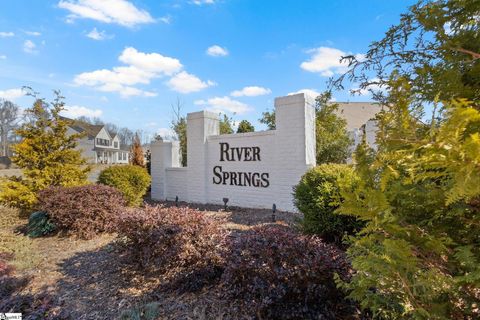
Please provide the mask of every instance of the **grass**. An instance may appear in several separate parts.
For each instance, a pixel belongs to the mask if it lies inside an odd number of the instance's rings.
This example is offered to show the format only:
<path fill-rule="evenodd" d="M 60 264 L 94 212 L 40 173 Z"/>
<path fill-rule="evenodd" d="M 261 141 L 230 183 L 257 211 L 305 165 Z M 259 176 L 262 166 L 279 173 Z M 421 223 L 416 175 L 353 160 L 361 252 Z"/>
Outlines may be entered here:
<path fill-rule="evenodd" d="M 18 210 L 9 208 L 1 207 L 0 210 L 0 252 L 12 256 L 12 259 L 9 263 L 19 270 L 28 270 L 37 267 L 41 261 L 41 258 L 36 247 L 34 241 L 16 230 L 27 223 L 28 220 L 20 218 Z"/>

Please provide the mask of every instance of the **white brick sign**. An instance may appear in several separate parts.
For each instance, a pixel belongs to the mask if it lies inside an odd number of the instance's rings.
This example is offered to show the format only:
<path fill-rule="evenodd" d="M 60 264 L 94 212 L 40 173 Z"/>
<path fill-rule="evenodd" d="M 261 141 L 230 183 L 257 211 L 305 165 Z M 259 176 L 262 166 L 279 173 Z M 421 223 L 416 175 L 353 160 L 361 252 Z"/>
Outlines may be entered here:
<path fill-rule="evenodd" d="M 197 203 L 223 204 L 223 198 L 229 198 L 228 205 L 255 208 L 271 208 L 274 203 L 279 210 L 295 211 L 292 194 L 293 188 L 307 170 L 315 166 L 315 120 L 314 99 L 301 93 L 275 99 L 276 123 L 276 130 L 234 134 L 219 135 L 219 122 L 217 114 L 206 111 L 195 112 L 187 114 L 187 167 L 180 167 L 179 143 L 167 141 L 154 142 L 151 147 L 152 157 L 152 198 L 159 200 L 173 200 L 177 197 L 182 201 Z"/>

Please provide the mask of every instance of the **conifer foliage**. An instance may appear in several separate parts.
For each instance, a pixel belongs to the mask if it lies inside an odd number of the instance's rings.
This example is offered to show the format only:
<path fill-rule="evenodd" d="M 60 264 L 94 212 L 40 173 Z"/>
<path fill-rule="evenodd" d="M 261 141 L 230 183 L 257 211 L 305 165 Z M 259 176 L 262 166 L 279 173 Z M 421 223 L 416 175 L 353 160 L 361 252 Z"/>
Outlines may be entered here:
<path fill-rule="evenodd" d="M 15 177 L 3 180 L 1 185 L 0 202 L 5 205 L 31 211 L 37 204 L 37 192 L 51 186 L 74 186 L 87 184 L 87 175 L 91 168 L 86 165 L 86 160 L 82 158 L 81 152 L 75 149 L 77 145 L 77 139 L 83 136 L 79 134 L 68 134 L 69 121 L 59 115 L 65 104 L 59 91 L 54 91 L 55 98 L 50 104 L 43 99 L 37 98 L 36 93 L 30 93 L 35 99 L 33 106 L 25 111 L 28 120 L 15 132 L 23 140 L 13 147 L 14 155 L 11 160 L 22 170 L 23 178 Z"/>
<path fill-rule="evenodd" d="M 477 304 L 480 290 L 480 177 L 480 113 L 471 102 L 460 99 L 444 102 L 444 115 L 440 122 L 433 121 L 425 125 L 417 119 L 411 107 L 413 98 L 410 83 L 402 78 L 398 77 L 390 81 L 389 109 L 378 116 L 379 131 L 377 137 L 379 151 L 375 156 L 363 146 L 357 153 L 357 173 L 360 178 L 359 187 L 353 192 L 347 190 L 341 195 L 346 199 L 338 211 L 356 217 L 367 222 L 365 228 L 353 239 L 348 253 L 357 272 L 349 283 L 339 283 L 350 292 L 351 297 L 361 302 L 362 306 L 371 309 L 377 317 L 389 319 L 472 319 L 480 316 Z"/>

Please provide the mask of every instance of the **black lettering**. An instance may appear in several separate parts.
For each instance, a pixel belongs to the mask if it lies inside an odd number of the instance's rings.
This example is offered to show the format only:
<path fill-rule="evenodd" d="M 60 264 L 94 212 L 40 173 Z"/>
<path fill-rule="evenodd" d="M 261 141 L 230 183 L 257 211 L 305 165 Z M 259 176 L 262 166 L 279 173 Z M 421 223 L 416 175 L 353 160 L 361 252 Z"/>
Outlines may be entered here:
<path fill-rule="evenodd" d="M 235 161 L 241 161 L 242 159 L 243 148 L 237 147 L 232 149 L 236 150 L 235 151 L 237 156 L 236 159 L 236 160 L 234 158 L 234 162 Z"/>
<path fill-rule="evenodd" d="M 220 161 L 225 161 L 224 158 L 225 155 L 226 161 L 231 161 L 228 152 L 229 148 L 229 144 L 227 143 L 220 143 Z"/>
<path fill-rule="evenodd" d="M 248 161 L 252 161 L 251 155 L 250 152 L 253 148 L 245 148 L 245 156 L 244 154 L 245 159 L 243 160 Z"/>
<path fill-rule="evenodd" d="M 221 184 L 222 180 L 222 174 L 221 176 L 222 171 L 222 167 L 220 166 L 215 166 L 213 169 L 213 175 L 214 173 L 213 182 L 215 184 Z M 218 178 L 218 180 L 215 179 Z"/>
<path fill-rule="evenodd" d="M 262 173 L 261 175 L 262 183 L 262 187 L 265 188 L 269 187 L 270 183 L 269 182 L 269 173 Z"/>
<path fill-rule="evenodd" d="M 253 161 L 261 161 L 260 156 L 260 148 L 258 147 L 254 147 L 252 148 L 253 150 Z"/>
<path fill-rule="evenodd" d="M 237 172 L 231 172 L 230 175 L 231 175 L 230 180 L 230 185 L 237 185 Z"/>
<path fill-rule="evenodd" d="M 245 183 L 245 186 L 251 186 L 251 179 L 252 173 L 250 172 L 246 173 L 245 173 L 244 179 Z"/>
<path fill-rule="evenodd" d="M 259 187 L 260 185 L 260 174 L 258 173 L 253 173 L 252 176 L 252 183 L 254 187 Z"/>
<path fill-rule="evenodd" d="M 228 172 L 223 172 L 223 185 L 226 185 L 227 183 L 228 178 L 229 180 L 230 174 L 229 172 Z"/>

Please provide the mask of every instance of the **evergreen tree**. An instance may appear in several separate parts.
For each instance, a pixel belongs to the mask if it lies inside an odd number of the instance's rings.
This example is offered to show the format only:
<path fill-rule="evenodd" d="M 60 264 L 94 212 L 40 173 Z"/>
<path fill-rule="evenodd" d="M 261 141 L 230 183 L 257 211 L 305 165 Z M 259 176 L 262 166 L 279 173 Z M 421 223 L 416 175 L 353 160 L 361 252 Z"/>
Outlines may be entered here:
<path fill-rule="evenodd" d="M 22 170 L 23 177 L 4 179 L 1 187 L 0 202 L 5 205 L 26 210 L 30 210 L 35 207 L 37 200 L 37 192 L 51 186 L 75 186 L 87 183 L 87 175 L 91 168 L 86 165 L 86 160 L 82 158 L 81 152 L 75 149 L 77 145 L 77 139 L 81 138 L 82 134 L 67 134 L 69 121 L 59 115 L 64 108 L 64 98 L 55 90 L 55 98 L 52 103 L 48 103 L 43 99 L 36 98 L 35 94 L 31 93 L 35 98 L 32 108 L 24 110 L 29 120 L 16 130 L 16 134 L 22 139 L 20 143 L 13 146 L 14 155 L 11 160 Z"/>
<path fill-rule="evenodd" d="M 471 102 L 464 100 L 455 100 L 444 102 L 445 110 L 442 121 L 425 124 L 417 119 L 413 92 L 409 81 L 400 77 L 394 77 L 390 83 L 391 91 L 387 101 L 389 108 L 378 115 L 377 154 L 373 155 L 364 145 L 359 147 L 356 154 L 357 164 L 356 171 L 360 178 L 359 187 L 353 192 L 349 189 L 341 193 L 345 200 L 338 212 L 355 216 L 366 222 L 366 227 L 350 239 L 351 243 L 348 254 L 356 271 L 349 283 L 338 282 L 364 307 L 371 309 L 376 317 L 388 319 L 471 319 L 480 317 L 477 306 L 480 287 L 480 202 L 480 113 Z"/>
<path fill-rule="evenodd" d="M 145 167 L 145 161 L 143 149 L 140 140 L 138 133 L 137 135 L 136 133 L 131 150 L 131 157 L 132 155 L 131 163 L 132 165 L 136 165 L 141 167 Z"/>
<path fill-rule="evenodd" d="M 243 133 L 250 132 L 254 132 L 255 130 L 254 126 L 248 121 L 246 120 L 241 120 L 237 129 L 237 133 Z"/>

